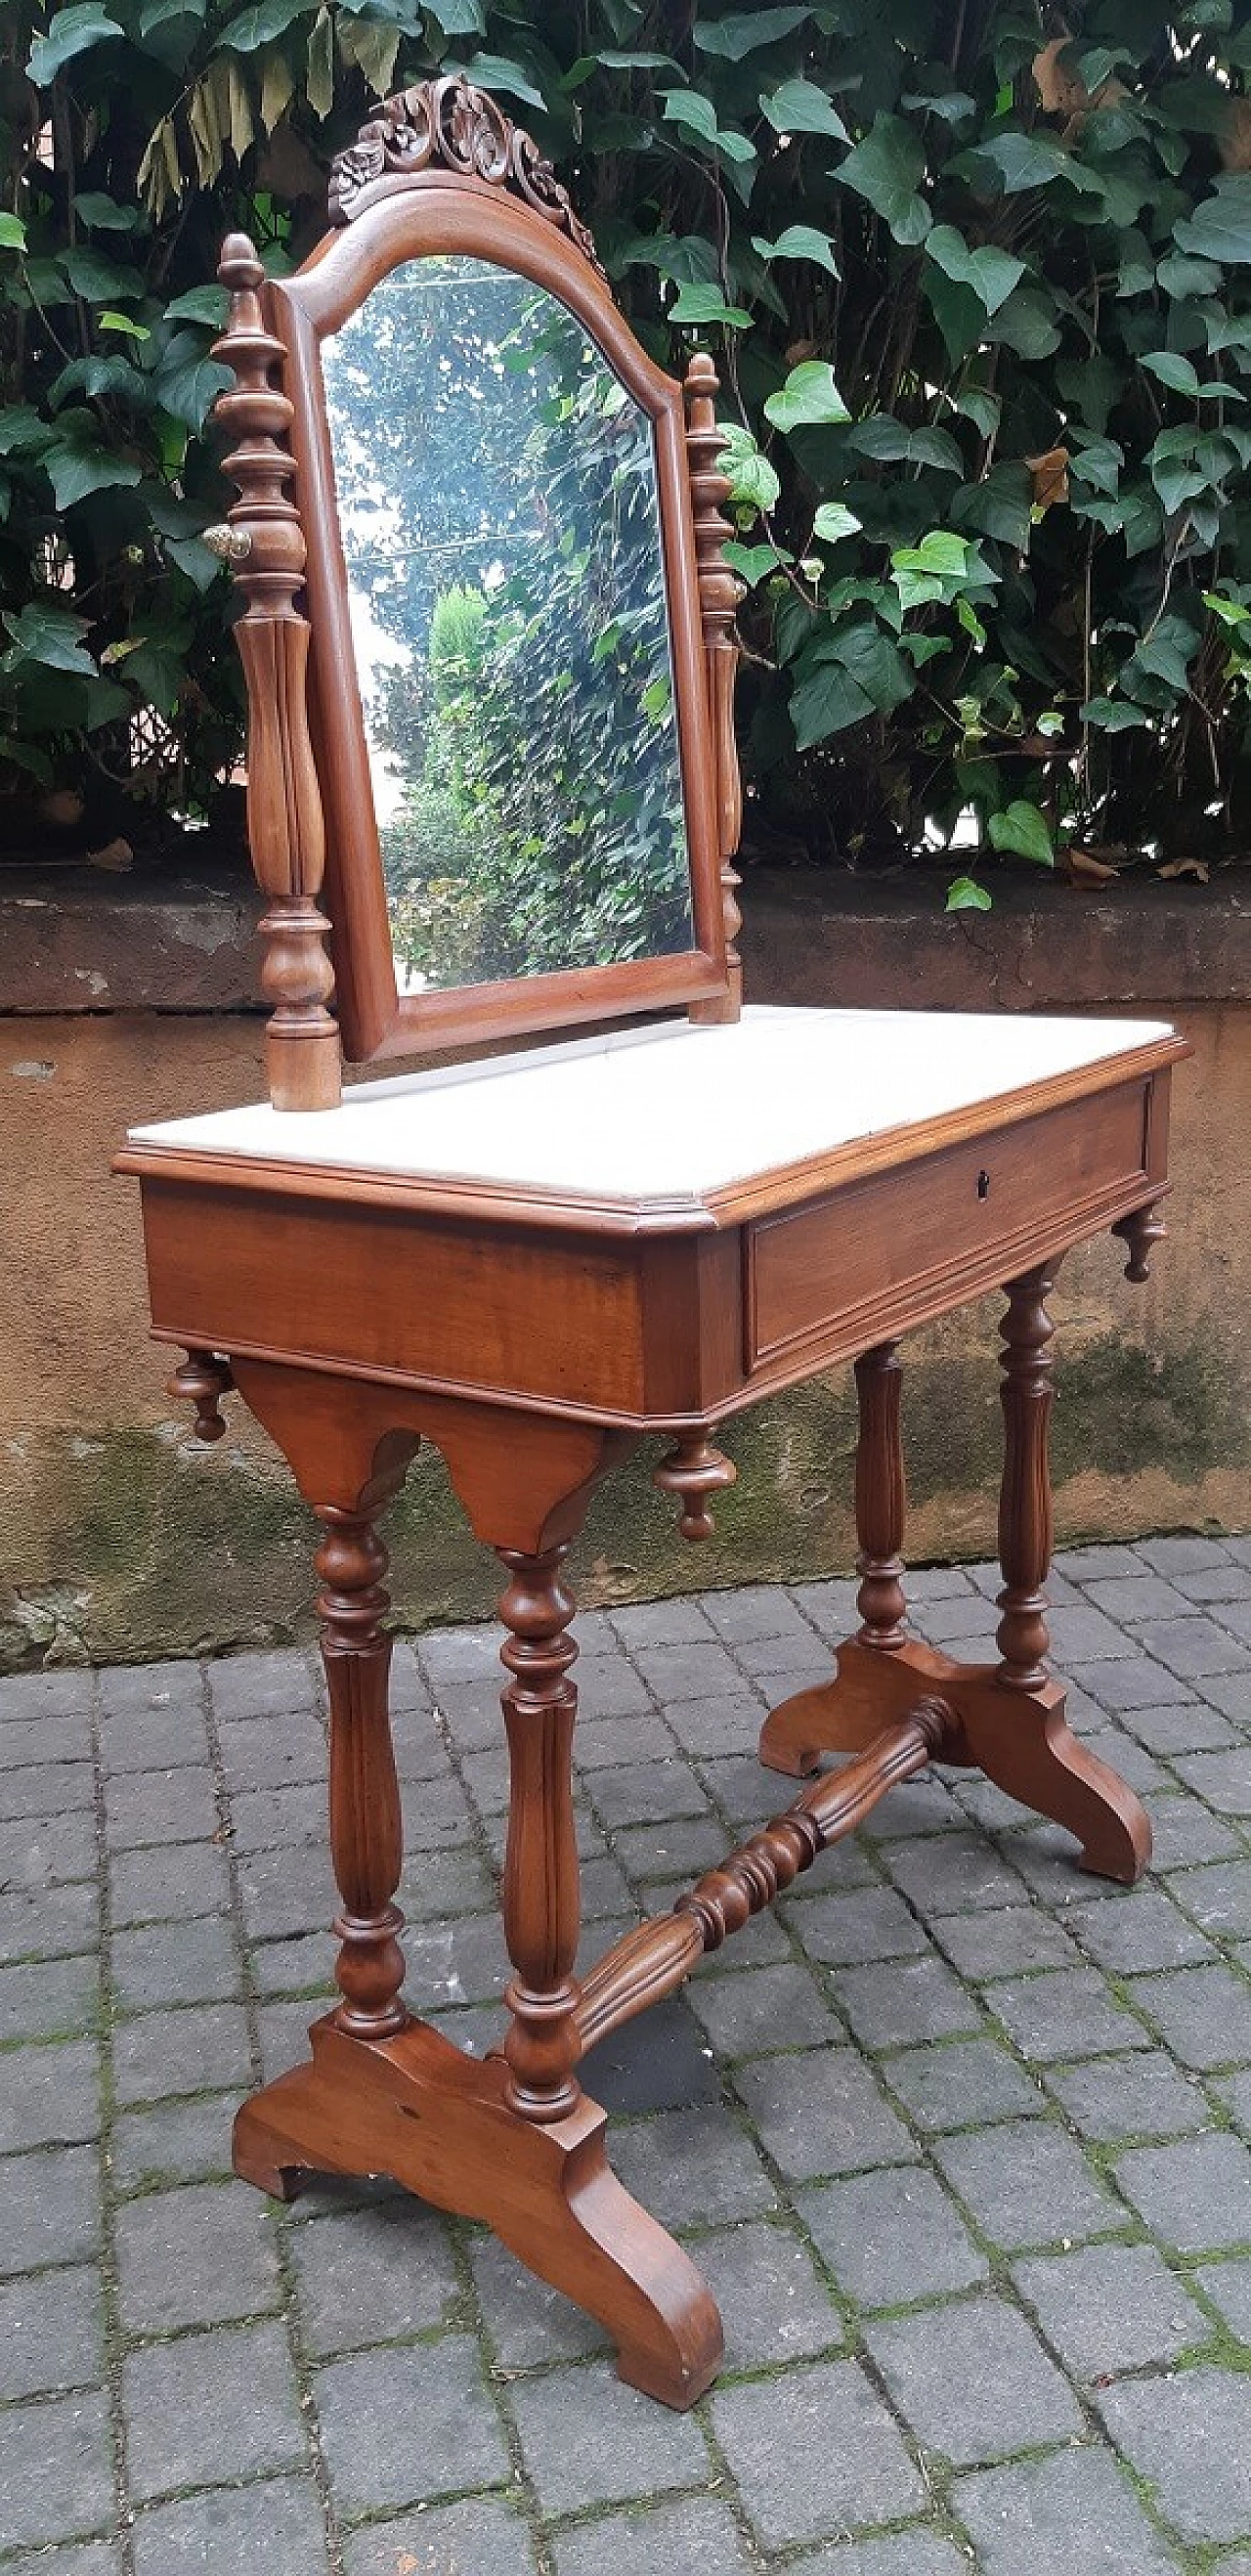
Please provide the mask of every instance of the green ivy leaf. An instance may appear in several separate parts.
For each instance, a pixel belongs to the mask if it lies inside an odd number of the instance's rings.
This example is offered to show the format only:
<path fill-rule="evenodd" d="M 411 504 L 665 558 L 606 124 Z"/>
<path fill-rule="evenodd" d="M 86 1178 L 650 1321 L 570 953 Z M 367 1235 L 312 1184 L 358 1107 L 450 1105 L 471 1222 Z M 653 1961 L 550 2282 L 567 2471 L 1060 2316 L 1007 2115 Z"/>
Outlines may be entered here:
<path fill-rule="evenodd" d="M 1026 273 L 1025 261 L 987 244 L 972 249 L 954 226 L 944 225 L 932 228 L 925 239 L 925 255 L 934 259 L 949 278 L 972 289 L 989 315 L 998 312 Z"/>
<path fill-rule="evenodd" d="M 672 323 L 682 325 L 699 325 L 716 324 L 738 330 L 751 328 L 752 316 L 745 308 L 728 304 L 717 287 L 695 282 L 684 282 L 673 304 L 668 309 L 667 319 Z"/>
<path fill-rule="evenodd" d="M 182 320 L 202 324 L 219 331 L 224 328 L 229 308 L 229 299 L 225 289 L 214 284 L 194 288 L 176 298 L 165 307 L 164 317 L 167 322 Z"/>
<path fill-rule="evenodd" d="M 851 417 L 836 386 L 832 367 L 825 361 L 809 360 L 792 369 L 783 388 L 769 397 L 764 404 L 765 415 L 775 427 L 788 434 L 801 427 L 845 422 Z"/>
<path fill-rule="evenodd" d="M 82 646 L 81 639 L 89 630 L 89 621 L 63 608 L 32 599 L 19 613 L 3 612 L 3 625 L 13 641 L 13 647 L 4 657 L 4 667 L 13 670 L 24 660 L 54 669 L 95 677 L 97 664 Z"/>
<path fill-rule="evenodd" d="M 962 176 L 966 162 L 975 179 L 987 164 L 997 178 L 1003 195 L 1048 187 L 1060 179 L 1083 192 L 1101 192 L 1101 180 L 1046 134 L 1008 130 L 979 141 L 954 166 Z"/>
<path fill-rule="evenodd" d="M 1140 353 L 1139 364 L 1170 389 L 1196 399 L 1200 389 L 1197 373 L 1192 362 L 1181 354 L 1171 351 Z"/>
<path fill-rule="evenodd" d="M 140 465 L 85 432 L 74 431 L 64 442 L 51 446 L 41 459 L 51 480 L 58 510 L 65 511 L 97 491 L 137 485 L 142 480 Z"/>
<path fill-rule="evenodd" d="M 74 204 L 78 219 L 90 230 L 132 231 L 141 225 L 142 217 L 139 207 L 120 204 L 104 192 L 83 192 L 75 195 Z"/>
<path fill-rule="evenodd" d="M 992 898 L 989 892 L 971 877 L 966 875 L 953 880 L 947 891 L 945 910 L 950 913 L 972 910 L 987 912 L 993 908 Z"/>
<path fill-rule="evenodd" d="M 722 546 L 723 559 L 750 587 L 754 587 L 770 573 L 794 560 L 790 553 L 764 541 L 750 547 L 732 539 Z"/>
<path fill-rule="evenodd" d="M 776 470 L 759 449 L 753 433 L 740 423 L 719 424 L 725 444 L 717 459 L 718 469 L 727 475 L 731 483 L 730 502 L 735 509 L 751 513 L 767 512 L 775 506 L 780 496 L 781 484 Z"/>
<path fill-rule="evenodd" d="M 761 95 L 759 102 L 761 110 L 777 132 L 782 134 L 819 133 L 848 144 L 851 139 L 827 92 L 809 79 L 798 77 L 781 82 L 771 93 Z"/>
<path fill-rule="evenodd" d="M 873 701 L 849 672 L 837 662 L 822 662 L 794 687 L 789 705 L 797 746 L 801 751 L 872 716 Z"/>
<path fill-rule="evenodd" d="M 1049 867 L 1054 866 L 1054 850 L 1050 828 L 1040 809 L 1028 800 L 1017 799 L 1001 811 L 990 816 L 988 827 L 991 844 L 997 851 L 1015 853 L 1036 864 Z"/>
<path fill-rule="evenodd" d="M 122 266 L 88 247 L 74 247 L 61 254 L 60 264 L 75 294 L 89 303 L 107 303 L 111 307 L 123 299 L 140 297 L 144 291 L 144 281 L 136 270 Z"/>
<path fill-rule="evenodd" d="M 839 273 L 834 257 L 831 236 L 811 226 L 796 224 L 789 226 L 775 241 L 756 235 L 752 236 L 752 248 L 767 263 L 780 259 L 808 260 L 823 268 L 831 275 L 837 277 Z"/>
<path fill-rule="evenodd" d="M 710 23 L 694 26 L 693 35 L 695 45 L 706 53 L 736 62 L 744 59 L 748 53 L 776 42 L 802 25 L 815 13 L 812 7 L 782 5 L 747 13 L 731 14 Z"/>
<path fill-rule="evenodd" d="M 1150 717 L 1143 709 L 1122 701 L 1112 701 L 1105 697 L 1095 697 L 1081 706 L 1080 713 L 1083 722 L 1107 732 L 1114 733 L 1136 728 L 1150 728 Z"/>
<path fill-rule="evenodd" d="M 840 502 L 826 502 L 817 507 L 813 524 L 813 535 L 825 543 L 836 543 L 850 536 L 861 532 L 863 522 Z"/>
<path fill-rule="evenodd" d="M 20 218 L 10 212 L 0 212 L 0 249 L 25 251 L 27 239 L 25 227 Z"/>
<path fill-rule="evenodd" d="M 441 32 L 447 37 L 465 34 L 486 35 L 486 26 L 483 0 L 425 0 L 425 5 Z"/>
<path fill-rule="evenodd" d="M 920 139 L 912 127 L 895 116 L 878 113 L 869 136 L 853 148 L 833 172 L 837 182 L 863 196 L 887 224 L 894 238 L 904 246 L 915 246 L 924 240 L 932 224 L 931 212 L 917 191 L 925 170 L 925 153 Z"/>
<path fill-rule="evenodd" d="M 202 428 L 216 395 L 234 383 L 232 371 L 205 354 L 202 341 L 192 330 L 178 331 L 163 354 L 151 380 L 154 399 L 167 414 L 197 433 Z"/>
<path fill-rule="evenodd" d="M 1251 174 L 1231 174 L 1217 180 L 1214 195 L 1200 201 L 1189 219 L 1181 218 L 1173 224 L 1173 239 L 1182 251 L 1225 266 L 1251 265 Z"/>
<path fill-rule="evenodd" d="M 741 164 L 757 158 L 754 145 L 737 129 L 720 127 L 713 102 L 700 93 L 686 89 L 669 91 L 662 94 L 665 118 L 678 124 L 697 137 L 724 159 Z"/>
<path fill-rule="evenodd" d="M 963 476 L 964 466 L 959 447 L 949 433 L 934 427 L 910 428 L 887 414 L 857 424 L 850 434 L 849 443 L 858 453 L 876 462 L 928 466 L 945 473 Z"/>
<path fill-rule="evenodd" d="M 219 49 L 251 53 L 282 35 L 298 17 L 309 14 L 315 0 L 249 0 L 249 5 L 228 23 L 216 40 Z"/>
<path fill-rule="evenodd" d="M 122 37 L 125 31 L 117 20 L 109 16 L 101 0 L 75 0 L 75 5 L 59 9 L 51 20 L 47 32 L 34 37 L 26 65 L 27 76 L 37 88 L 49 87 L 59 69 L 79 54 L 104 42 Z"/>

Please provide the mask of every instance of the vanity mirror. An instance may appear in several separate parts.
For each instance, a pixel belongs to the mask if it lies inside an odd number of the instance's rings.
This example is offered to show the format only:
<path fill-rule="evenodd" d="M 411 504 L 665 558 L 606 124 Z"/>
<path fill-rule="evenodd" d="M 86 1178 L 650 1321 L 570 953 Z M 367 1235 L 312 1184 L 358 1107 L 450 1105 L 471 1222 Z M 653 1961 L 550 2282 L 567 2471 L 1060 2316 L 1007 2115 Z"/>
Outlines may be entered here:
<path fill-rule="evenodd" d="M 235 2170 L 287 2198 L 317 2171 L 390 2175 L 440 2206 L 477 2219 L 610 2330 L 622 2374 L 672 2406 L 688 2406 L 718 2371 L 721 2320 L 693 2260 L 622 2188 L 608 2160 L 598 2051 L 931 1759 L 971 1768 L 1070 1832 L 1088 1869 L 1128 1882 L 1146 1865 L 1151 1831 L 1137 1798 L 1066 1724 L 1064 1687 L 1047 1672 L 1051 1285 L 1066 1249 L 1112 1228 L 1142 1279 L 1165 1186 L 1170 1068 L 1185 1044 L 1158 1024 L 738 1007 L 733 612 L 711 362 L 695 357 L 684 390 L 654 367 L 615 308 L 588 238 L 535 147 L 483 93 L 445 79 L 386 101 L 333 171 L 330 233 L 297 277 L 267 282 L 249 241 L 226 243 L 229 470 L 241 494 L 222 537 L 247 604 L 237 630 L 250 688 L 249 827 L 265 910 L 270 1101 L 133 1129 L 119 1167 L 140 1178 L 154 1332 L 189 1353 L 173 1382 L 212 1439 L 232 1389 L 273 1436 L 320 1526 L 318 1607 L 329 1712 L 329 1839 L 339 1893 L 337 1999 L 313 2026 L 310 2055 L 240 2107 Z M 859 1624 L 818 1681 L 761 1711 L 760 1758 L 775 1772 L 820 1774 L 672 1905 L 597 1949 L 580 1927 L 570 1556 L 597 1487 L 647 1433 L 670 1444 L 654 1476 L 697 1539 L 733 1469 L 712 1438 L 744 1408 L 848 1361 L 858 1390 Z M 499 1556 L 509 1812 L 500 1909 L 510 1961 L 497 2049 L 464 2052 L 403 1995 L 401 1799 L 389 1725 L 386 1551 L 376 1525 L 423 1441 L 438 1450 L 476 1537 Z M 997 1286 L 1003 1289 L 999 1619 L 993 1657 L 963 1662 L 908 1635 L 899 1339 Z M 340 1035 L 351 1058 L 468 1045 L 477 1059 L 339 1089 Z M 489 1052 L 487 1043 L 546 1030 L 560 1042 Z"/>

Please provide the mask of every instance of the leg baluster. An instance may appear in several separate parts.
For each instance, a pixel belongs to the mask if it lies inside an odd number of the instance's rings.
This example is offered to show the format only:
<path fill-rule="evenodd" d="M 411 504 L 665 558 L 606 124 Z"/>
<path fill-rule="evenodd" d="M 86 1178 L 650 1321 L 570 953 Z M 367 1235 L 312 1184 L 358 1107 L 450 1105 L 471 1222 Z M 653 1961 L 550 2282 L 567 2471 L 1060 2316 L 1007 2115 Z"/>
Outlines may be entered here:
<path fill-rule="evenodd" d="M 528 2117 L 543 2124 L 560 2119 L 577 2104 L 575 2012 L 578 1994 L 571 1977 L 579 1936 L 580 1893 L 570 1769 L 577 1692 L 568 1675 L 578 1649 L 567 1633 L 575 1603 L 558 1578 L 566 1544 L 535 1556 L 500 1550 L 513 1576 L 500 1601 L 500 1615 L 508 1632 L 501 1654 L 512 1677 L 502 1696 L 510 1759 L 511 1792 L 503 1892 L 505 1937 L 516 1974 L 505 1995 L 513 2019 L 504 2049 L 509 2065 L 508 2099 Z"/>

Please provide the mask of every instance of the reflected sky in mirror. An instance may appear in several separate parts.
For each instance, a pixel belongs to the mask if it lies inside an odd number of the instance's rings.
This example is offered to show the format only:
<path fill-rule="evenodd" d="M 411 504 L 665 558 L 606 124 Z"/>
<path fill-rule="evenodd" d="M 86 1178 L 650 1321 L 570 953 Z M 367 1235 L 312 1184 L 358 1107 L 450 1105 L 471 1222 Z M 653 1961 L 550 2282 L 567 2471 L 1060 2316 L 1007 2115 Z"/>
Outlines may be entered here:
<path fill-rule="evenodd" d="M 385 279 L 322 352 L 350 610 L 399 990 L 451 987 L 684 952 L 694 940 L 652 427 L 569 309 L 527 281 L 481 260 L 461 258 L 410 262 Z"/>

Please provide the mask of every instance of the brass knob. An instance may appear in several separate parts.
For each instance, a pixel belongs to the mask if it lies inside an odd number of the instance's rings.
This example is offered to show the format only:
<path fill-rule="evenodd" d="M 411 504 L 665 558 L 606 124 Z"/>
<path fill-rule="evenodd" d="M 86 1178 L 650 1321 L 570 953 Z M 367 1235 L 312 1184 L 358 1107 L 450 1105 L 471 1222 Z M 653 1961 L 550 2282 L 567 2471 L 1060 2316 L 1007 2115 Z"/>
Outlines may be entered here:
<path fill-rule="evenodd" d="M 248 530 L 224 522 L 205 529 L 202 533 L 202 542 L 221 562 L 236 563 L 244 561 L 251 552 L 252 538 Z"/>

